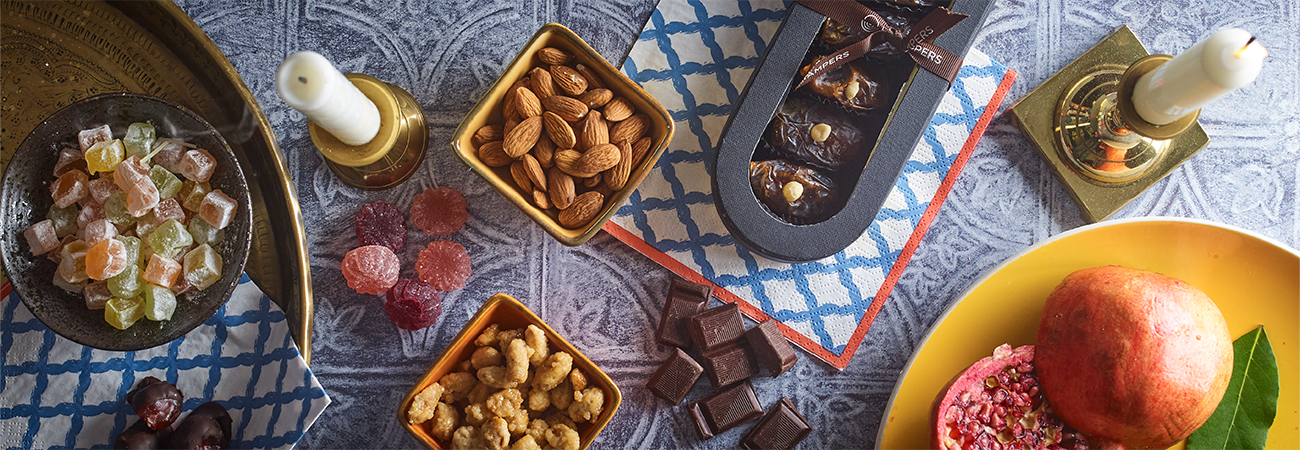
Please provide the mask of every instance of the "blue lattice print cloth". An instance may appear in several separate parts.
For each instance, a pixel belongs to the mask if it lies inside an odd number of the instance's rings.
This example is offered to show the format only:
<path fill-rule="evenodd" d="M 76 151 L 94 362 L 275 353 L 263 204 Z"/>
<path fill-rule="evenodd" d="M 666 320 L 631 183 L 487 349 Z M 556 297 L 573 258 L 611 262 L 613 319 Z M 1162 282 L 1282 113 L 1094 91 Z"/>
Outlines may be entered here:
<path fill-rule="evenodd" d="M 604 229 L 690 281 L 715 283 L 720 299 L 738 303 L 744 313 L 755 320 L 776 319 L 789 340 L 837 368 L 845 368 L 910 258 L 1016 75 L 978 50 L 970 50 L 957 77 L 873 223 L 858 241 L 832 257 L 812 262 L 793 264 L 775 262 L 749 252 L 730 236 L 713 205 L 709 161 L 733 106 L 787 13 L 784 1 L 662 0 L 653 13 L 621 69 L 669 110 L 677 125 L 676 135 L 654 169 Z"/>
<path fill-rule="evenodd" d="M 284 313 L 245 275 L 224 307 L 203 324 L 173 342 L 147 350 L 131 352 L 102 351 L 83 346 L 58 336 L 38 321 L 14 293 L 0 301 L 0 367 L 0 448 L 112 448 L 114 438 L 138 419 L 124 396 L 141 379 L 152 376 L 175 384 L 185 397 L 181 419 L 202 403 L 215 400 L 227 409 L 233 419 L 231 448 L 291 449 L 331 401 L 293 343 Z"/>

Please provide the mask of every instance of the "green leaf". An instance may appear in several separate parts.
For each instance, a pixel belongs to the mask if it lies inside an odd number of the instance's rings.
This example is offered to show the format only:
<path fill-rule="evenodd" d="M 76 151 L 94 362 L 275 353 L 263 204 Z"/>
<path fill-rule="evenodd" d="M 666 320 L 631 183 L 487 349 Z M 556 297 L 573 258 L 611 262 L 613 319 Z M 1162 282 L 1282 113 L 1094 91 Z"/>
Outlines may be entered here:
<path fill-rule="evenodd" d="M 1211 417 L 1195 432 L 1188 437 L 1187 449 L 1264 449 L 1268 431 L 1275 418 L 1279 391 L 1279 377 L 1277 363 L 1262 325 L 1234 341 L 1234 360 L 1232 377 L 1224 397 Z"/>

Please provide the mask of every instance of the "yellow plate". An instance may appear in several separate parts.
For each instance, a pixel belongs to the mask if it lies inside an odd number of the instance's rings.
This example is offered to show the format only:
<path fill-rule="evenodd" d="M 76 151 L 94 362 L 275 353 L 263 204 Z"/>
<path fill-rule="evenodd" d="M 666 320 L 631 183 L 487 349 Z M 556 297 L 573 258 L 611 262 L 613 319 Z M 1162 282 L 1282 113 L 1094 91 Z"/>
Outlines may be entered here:
<path fill-rule="evenodd" d="M 1300 448 L 1300 390 L 1300 354 L 1296 348 L 1300 341 L 1300 253 L 1266 237 L 1245 230 L 1205 221 L 1176 218 L 1145 218 L 1100 223 L 1059 234 L 1011 258 L 979 280 L 946 311 L 908 363 L 886 409 L 877 440 L 878 448 L 929 448 L 931 402 L 951 378 L 1004 342 L 1016 346 L 1034 343 L 1044 299 L 1066 275 L 1081 268 L 1114 264 L 1162 273 L 1181 279 L 1205 291 L 1221 309 L 1234 339 L 1263 323 L 1277 358 L 1281 387 L 1276 418 L 1268 436 L 1267 448 Z"/>

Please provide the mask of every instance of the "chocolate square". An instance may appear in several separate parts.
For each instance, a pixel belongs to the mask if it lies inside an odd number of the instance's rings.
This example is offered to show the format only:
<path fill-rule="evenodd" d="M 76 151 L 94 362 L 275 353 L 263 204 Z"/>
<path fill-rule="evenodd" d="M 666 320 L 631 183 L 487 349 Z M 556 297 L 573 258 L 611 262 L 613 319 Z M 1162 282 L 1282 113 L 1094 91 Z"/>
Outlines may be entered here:
<path fill-rule="evenodd" d="M 737 304 L 729 303 L 724 305 L 706 310 L 690 318 L 688 328 L 691 337 L 698 349 L 703 353 L 708 353 L 719 348 L 735 344 L 745 332 L 744 321 Z"/>
<path fill-rule="evenodd" d="M 692 418 L 698 435 L 701 440 L 705 440 L 744 423 L 754 420 L 763 414 L 752 384 L 747 381 L 724 388 L 688 405 L 688 410 Z"/>
<path fill-rule="evenodd" d="M 770 319 L 749 330 L 745 334 L 756 358 L 765 366 L 772 377 L 776 377 L 793 367 L 797 363 L 798 357 L 774 321 Z"/>
<path fill-rule="evenodd" d="M 807 421 L 794 407 L 791 401 L 784 397 L 740 440 L 740 447 L 746 449 L 794 449 L 813 429 Z"/>
<path fill-rule="evenodd" d="M 652 393 L 659 397 L 670 401 L 675 405 L 682 401 L 703 371 L 701 365 L 679 348 L 674 348 L 674 352 L 669 357 L 651 376 L 646 385 Z"/>
<path fill-rule="evenodd" d="M 712 294 L 713 286 L 697 284 L 674 277 L 666 299 L 661 317 L 660 323 L 655 335 L 657 343 L 682 348 L 688 348 L 691 342 L 687 330 L 688 319 L 704 310 Z"/>
<path fill-rule="evenodd" d="M 759 369 L 751 351 L 747 346 L 737 345 L 722 348 L 703 355 L 703 365 L 714 388 L 726 386 L 758 374 Z"/>

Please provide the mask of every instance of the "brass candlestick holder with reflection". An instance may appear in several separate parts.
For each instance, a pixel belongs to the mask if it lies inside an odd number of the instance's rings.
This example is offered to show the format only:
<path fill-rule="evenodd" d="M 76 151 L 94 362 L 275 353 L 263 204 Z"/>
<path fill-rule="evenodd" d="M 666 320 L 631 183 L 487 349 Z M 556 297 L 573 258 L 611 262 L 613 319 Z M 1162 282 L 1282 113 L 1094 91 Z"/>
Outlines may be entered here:
<path fill-rule="evenodd" d="M 380 122 L 378 133 L 370 142 L 355 146 L 346 144 L 315 122 L 308 122 L 309 134 L 312 141 L 324 157 L 326 164 L 337 177 L 346 184 L 366 190 L 378 190 L 390 188 L 409 178 L 423 161 L 427 145 L 427 122 L 422 108 L 412 95 L 400 87 L 363 74 L 349 73 L 344 76 L 375 104 L 379 112 Z"/>
<path fill-rule="evenodd" d="M 1168 55 L 1151 55 L 1127 26 L 1122 26 L 1046 81 L 1009 109 L 1014 122 L 1026 134 L 1080 209 L 1086 222 L 1097 222 L 1113 214 L 1208 144 L 1209 138 L 1198 122 L 1199 110 L 1187 114 L 1169 124 L 1158 125 L 1147 122 L 1135 111 L 1132 99 L 1134 87 L 1142 76 L 1157 69 L 1172 57 Z"/>

